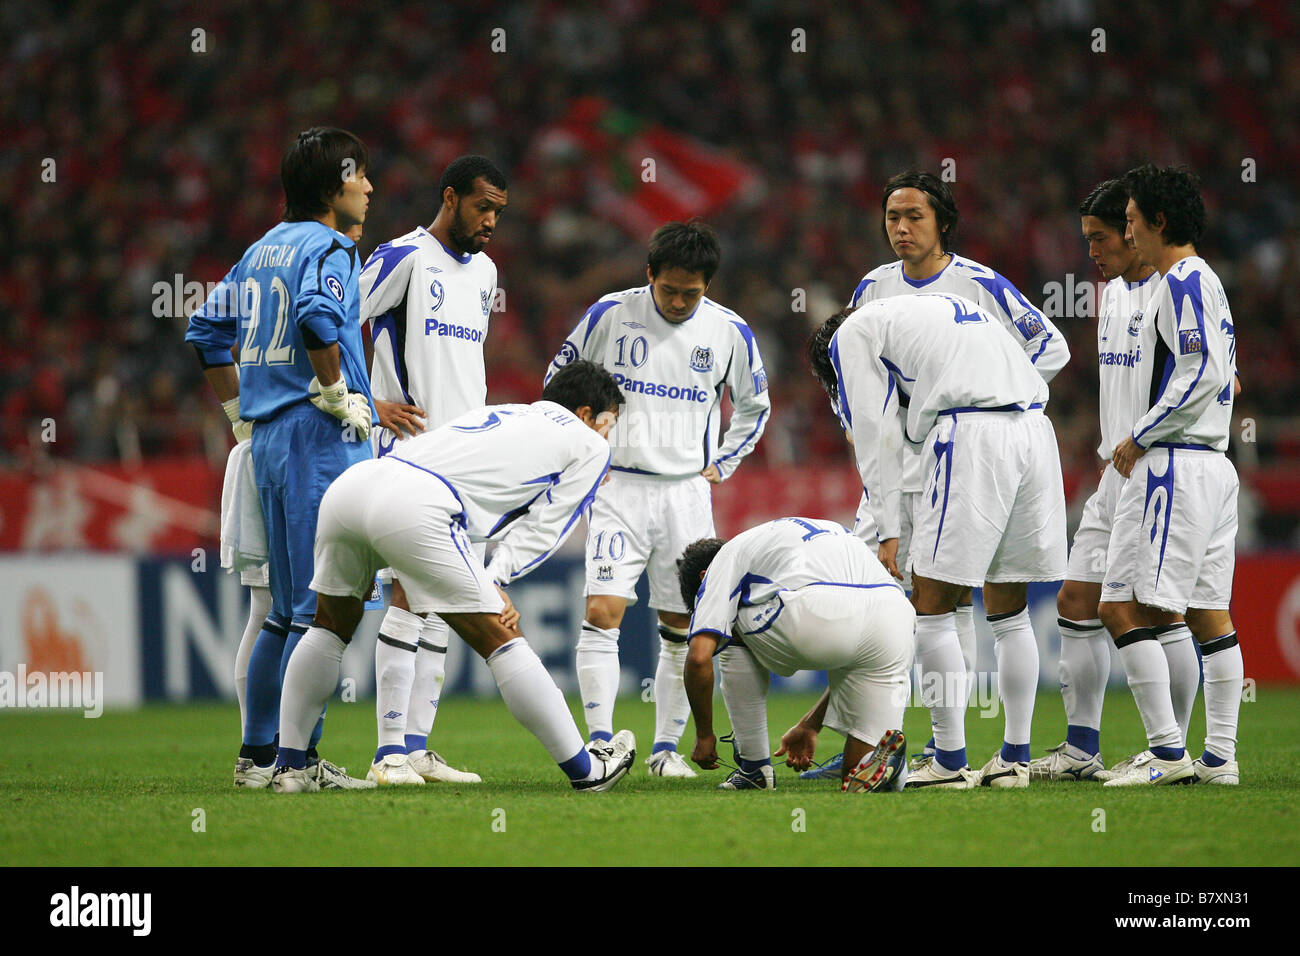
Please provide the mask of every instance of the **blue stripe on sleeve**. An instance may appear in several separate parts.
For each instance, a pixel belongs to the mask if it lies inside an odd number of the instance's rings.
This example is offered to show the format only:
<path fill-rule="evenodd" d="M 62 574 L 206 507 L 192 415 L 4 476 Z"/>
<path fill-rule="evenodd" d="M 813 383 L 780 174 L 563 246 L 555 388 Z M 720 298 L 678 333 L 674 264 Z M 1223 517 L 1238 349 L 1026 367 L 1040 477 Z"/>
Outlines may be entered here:
<path fill-rule="evenodd" d="M 1201 343 L 1201 364 L 1194 380 L 1177 403 L 1164 411 L 1150 424 L 1140 432 L 1133 436 L 1135 442 L 1141 446 L 1141 437 L 1154 428 L 1173 411 L 1183 406 L 1194 392 L 1204 373 L 1208 360 L 1209 343 L 1205 336 L 1203 303 L 1201 292 L 1201 277 L 1199 272 L 1193 271 L 1187 280 L 1179 280 L 1171 274 L 1166 277 L 1174 310 L 1174 336 L 1178 336 L 1181 310 L 1180 306 L 1181 300 L 1185 298 L 1189 300 L 1196 321 Z"/>
<path fill-rule="evenodd" d="M 583 335 L 582 344 L 584 348 L 596 326 L 609 309 L 618 304 L 617 300 L 599 301 L 591 307 L 586 314 L 586 327 Z"/>

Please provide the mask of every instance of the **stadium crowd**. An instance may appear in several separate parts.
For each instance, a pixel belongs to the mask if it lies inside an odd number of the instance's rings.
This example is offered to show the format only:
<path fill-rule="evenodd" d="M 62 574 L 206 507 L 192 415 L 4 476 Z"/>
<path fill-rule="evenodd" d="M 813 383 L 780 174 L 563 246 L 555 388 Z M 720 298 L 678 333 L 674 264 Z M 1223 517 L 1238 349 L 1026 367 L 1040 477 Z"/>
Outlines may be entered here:
<path fill-rule="evenodd" d="M 955 251 L 996 267 L 1041 307 L 1057 283 L 1066 293 L 1099 278 L 1079 234 L 1078 202 L 1093 186 L 1141 161 L 1190 163 L 1202 176 L 1210 223 L 1201 251 L 1223 277 L 1241 336 L 1239 417 L 1285 422 L 1300 402 L 1300 298 L 1285 294 L 1286 265 L 1299 259 L 1300 53 L 1295 10 L 1281 1 L 1130 6 L 1104 17 L 1092 1 L 899 3 L 885 17 L 854 4 L 624 0 L 620 3 L 487 3 L 436 13 L 424 4 L 237 3 L 3 8 L 0 110 L 7 141 L 0 162 L 0 221 L 6 248 L 0 273 L 0 463 L 21 468 L 43 455 L 92 461 L 206 454 L 223 459 L 229 428 L 182 337 L 194 283 L 215 282 L 246 245 L 279 218 L 279 158 L 296 131 L 320 123 L 350 128 L 370 145 L 374 194 L 361 252 L 433 219 L 437 172 L 461 152 L 490 155 L 510 176 L 509 226 L 491 246 L 504 291 L 487 347 L 489 402 L 534 400 L 546 365 L 580 313 L 602 292 L 641 283 L 646 235 L 634 235 L 604 215 L 599 182 L 620 181 L 612 160 L 557 132 L 583 96 L 609 104 L 603 122 L 652 123 L 709 146 L 753 174 L 747 186 L 708 217 L 722 237 L 724 260 L 709 294 L 749 320 L 766 357 L 775 411 L 756 459 L 780 465 L 846 459 L 845 443 L 802 354 L 809 330 L 845 303 L 861 275 L 893 257 L 880 232 L 880 185 L 909 166 L 947 172 L 962 215 Z M 1052 311 L 1075 357 L 1052 384 L 1052 408 L 1066 473 L 1091 470 L 1097 438 L 1095 336 L 1092 314 Z M 1300 454 L 1276 428 L 1262 428 L 1260 458 Z M 39 442 L 44 419 L 59 423 L 56 443 Z"/>

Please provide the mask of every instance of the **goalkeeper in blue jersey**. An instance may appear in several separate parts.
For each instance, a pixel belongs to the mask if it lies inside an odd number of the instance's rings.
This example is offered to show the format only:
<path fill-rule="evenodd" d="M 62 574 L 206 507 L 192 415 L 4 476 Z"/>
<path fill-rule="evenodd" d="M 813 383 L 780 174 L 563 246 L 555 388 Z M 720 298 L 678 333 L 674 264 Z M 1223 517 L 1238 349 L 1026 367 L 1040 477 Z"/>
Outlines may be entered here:
<path fill-rule="evenodd" d="M 194 345 L 207 377 L 240 439 L 251 433 L 256 484 L 266 529 L 272 605 L 249 659 L 245 728 L 234 780 L 237 786 L 260 788 L 269 784 L 275 762 L 281 679 L 290 654 L 314 615 L 313 549 L 319 503 L 328 485 L 351 464 L 371 457 L 370 428 L 377 422 L 371 401 L 359 319 L 359 254 L 348 234 L 364 222 L 372 187 L 367 178 L 368 154 L 362 141 L 344 130 L 317 127 L 301 133 L 282 161 L 281 178 L 286 198 L 283 220 L 251 246 L 190 320 L 186 340 Z M 314 757 L 319 724 L 305 756 L 323 788 L 371 786 Z M 239 366 L 231 360 L 238 339 Z"/>

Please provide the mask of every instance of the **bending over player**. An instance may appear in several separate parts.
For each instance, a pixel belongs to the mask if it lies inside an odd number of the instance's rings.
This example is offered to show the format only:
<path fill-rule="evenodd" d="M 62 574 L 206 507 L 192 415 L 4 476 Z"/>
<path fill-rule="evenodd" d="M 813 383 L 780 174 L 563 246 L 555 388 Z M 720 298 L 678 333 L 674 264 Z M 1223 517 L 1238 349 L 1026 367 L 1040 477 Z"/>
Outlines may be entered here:
<path fill-rule="evenodd" d="M 819 730 L 825 725 L 846 736 L 844 790 L 867 791 L 901 788 L 905 756 L 902 722 L 909 691 L 915 614 L 907 599 L 864 542 L 836 523 L 822 519 L 782 518 L 753 528 L 726 542 L 713 537 L 691 543 L 678 565 L 682 599 L 692 611 L 685 681 L 697 730 L 692 759 L 704 769 L 716 769 L 718 760 L 713 729 L 713 656 L 719 656 L 724 702 L 733 727 L 738 767 L 719 789 L 773 789 L 776 783 L 770 763 L 766 711 L 769 671 L 787 677 L 800 670 L 826 670 L 830 687 L 812 711 L 783 737 L 780 753 L 788 753 L 787 763 L 799 771 L 809 766 Z"/>
<path fill-rule="evenodd" d="M 406 440 L 397 451 L 350 468 L 332 484 L 322 500 L 316 544 L 316 574 L 311 584 L 318 600 L 314 625 L 303 637 L 285 675 L 278 758 L 273 787 L 281 793 L 316 789 L 313 776 L 303 770 L 307 736 L 338 679 L 343 653 L 362 615 L 362 601 L 377 570 L 388 565 L 404 582 L 411 609 L 415 614 L 438 613 L 488 664 L 511 714 L 538 738 L 578 790 L 608 790 L 626 773 L 635 757 L 635 739 L 627 730 L 614 735 L 609 744 L 586 748 L 561 693 L 517 627 L 518 616 L 502 589 L 553 554 L 588 508 L 609 468 L 608 434 L 623 396 L 610 375 L 592 363 L 577 362 L 553 376 L 538 403 L 490 406 L 463 415 L 443 427 Z M 503 534 L 486 570 L 471 551 L 470 539 Z"/>

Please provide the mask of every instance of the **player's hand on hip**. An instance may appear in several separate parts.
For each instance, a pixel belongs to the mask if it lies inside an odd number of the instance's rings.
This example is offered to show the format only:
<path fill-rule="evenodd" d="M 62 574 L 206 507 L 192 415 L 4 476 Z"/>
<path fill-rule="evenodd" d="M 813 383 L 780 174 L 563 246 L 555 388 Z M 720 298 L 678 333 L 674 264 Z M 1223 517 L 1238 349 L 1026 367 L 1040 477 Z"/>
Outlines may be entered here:
<path fill-rule="evenodd" d="M 713 770 L 718 768 L 718 756 L 716 750 L 716 735 L 697 735 L 691 756 L 692 761 L 705 770 Z"/>
<path fill-rule="evenodd" d="M 426 430 L 422 420 L 428 416 L 424 410 L 414 405 L 397 402 L 391 402 L 375 399 L 374 402 L 380 425 L 390 430 L 398 440 L 421 433 Z"/>
<path fill-rule="evenodd" d="M 719 470 L 715 464 L 709 464 L 700 474 L 704 477 L 712 484 L 719 484 L 724 480 Z"/>
<path fill-rule="evenodd" d="M 1140 447 L 1129 435 L 1115 449 L 1112 456 L 1112 463 L 1118 472 L 1126 479 L 1130 477 L 1134 466 L 1145 453 L 1145 449 Z"/>
<path fill-rule="evenodd" d="M 895 537 L 881 541 L 878 547 L 878 560 L 895 579 L 902 580 L 902 575 L 897 564 L 897 557 L 899 545 L 899 539 Z"/>
<path fill-rule="evenodd" d="M 805 770 L 811 765 L 817 741 L 817 732 L 801 724 L 796 724 L 782 736 L 780 746 L 773 756 L 786 756 L 786 765 L 800 771 Z"/>
<path fill-rule="evenodd" d="M 503 600 L 505 605 L 500 615 L 499 619 L 501 624 L 510 630 L 517 630 L 517 626 L 520 619 L 520 614 L 506 593 L 498 584 L 497 589 L 499 594 Z"/>

